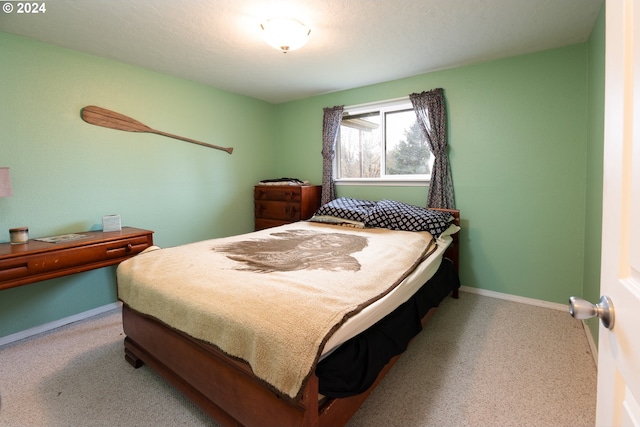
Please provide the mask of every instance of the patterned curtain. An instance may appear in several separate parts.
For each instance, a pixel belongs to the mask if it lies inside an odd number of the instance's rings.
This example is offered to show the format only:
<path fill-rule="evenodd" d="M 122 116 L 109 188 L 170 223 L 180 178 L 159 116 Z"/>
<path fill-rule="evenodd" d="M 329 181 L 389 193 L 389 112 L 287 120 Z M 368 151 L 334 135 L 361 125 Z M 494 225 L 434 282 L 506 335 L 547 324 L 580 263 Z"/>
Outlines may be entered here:
<path fill-rule="evenodd" d="M 447 152 L 447 119 L 445 105 L 445 100 L 442 87 L 425 92 L 411 94 L 410 99 L 412 103 L 422 130 L 426 136 L 429 147 L 434 157 L 434 162 L 427 200 L 427 207 L 434 207 L 455 209 L 455 203 L 453 186 L 449 160 Z"/>
<path fill-rule="evenodd" d="M 322 190 L 321 203 L 325 204 L 336 198 L 336 194 L 335 183 L 333 177 L 333 160 L 335 156 L 335 146 L 340 127 L 344 106 L 335 106 L 330 108 L 324 108 L 323 127 L 323 145 L 322 149 L 323 165 Z"/>

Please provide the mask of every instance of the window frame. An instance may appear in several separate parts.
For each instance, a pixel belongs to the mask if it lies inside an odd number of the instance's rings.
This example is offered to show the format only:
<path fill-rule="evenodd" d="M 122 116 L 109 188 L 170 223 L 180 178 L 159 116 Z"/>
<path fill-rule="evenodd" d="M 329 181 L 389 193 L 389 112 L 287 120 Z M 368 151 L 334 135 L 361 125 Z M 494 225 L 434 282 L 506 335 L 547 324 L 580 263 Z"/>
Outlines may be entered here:
<path fill-rule="evenodd" d="M 340 134 L 339 132 L 335 150 L 336 154 L 333 163 L 333 178 L 336 185 L 368 186 L 373 185 L 378 186 L 382 185 L 389 186 L 424 186 L 429 184 L 431 179 L 431 174 L 409 175 L 384 175 L 378 178 L 338 178 L 339 154 Z M 410 109 L 413 110 L 413 106 L 408 96 L 405 97 L 382 101 L 354 105 L 344 107 L 343 112 L 343 117 L 350 115 L 358 115 L 378 111 L 384 117 L 385 113 L 393 112 L 397 112 Z M 381 175 L 386 167 L 385 161 L 386 157 L 385 122 L 384 118 L 381 120 L 381 145 Z"/>

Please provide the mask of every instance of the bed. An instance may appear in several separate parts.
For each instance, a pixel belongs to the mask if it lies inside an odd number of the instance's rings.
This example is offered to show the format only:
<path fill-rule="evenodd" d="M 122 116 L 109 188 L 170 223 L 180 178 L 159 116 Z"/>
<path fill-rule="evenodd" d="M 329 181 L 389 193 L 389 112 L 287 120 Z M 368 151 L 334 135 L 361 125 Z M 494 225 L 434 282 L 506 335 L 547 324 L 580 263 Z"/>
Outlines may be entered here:
<path fill-rule="evenodd" d="M 460 219 L 458 210 L 426 209 L 388 200 L 376 202 L 339 198 L 321 207 L 311 219 L 242 235 L 204 241 L 167 249 L 152 248 L 118 266 L 118 295 L 123 304 L 125 358 L 133 367 L 150 366 L 222 425 L 297 426 L 343 426 L 375 388 L 447 294 L 457 297 L 458 234 Z"/>

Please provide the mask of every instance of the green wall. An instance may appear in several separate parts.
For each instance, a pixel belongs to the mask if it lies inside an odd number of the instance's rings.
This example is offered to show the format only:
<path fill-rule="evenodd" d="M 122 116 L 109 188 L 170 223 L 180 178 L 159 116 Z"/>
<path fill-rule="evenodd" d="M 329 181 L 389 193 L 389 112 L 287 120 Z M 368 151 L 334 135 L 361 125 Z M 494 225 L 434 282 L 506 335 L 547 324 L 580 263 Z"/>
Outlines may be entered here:
<path fill-rule="evenodd" d="M 457 205 L 462 213 L 461 277 L 463 285 L 564 304 L 570 295 L 592 296 L 599 294 L 598 269 L 600 224 L 604 24 L 601 16 L 589 43 L 474 65 L 275 105 L 123 64 L 0 32 L 3 77 L 0 81 L 0 130 L 0 166 L 11 166 L 15 195 L 0 200 L 0 241 L 8 241 L 8 228 L 26 225 L 34 237 L 98 228 L 103 214 L 120 213 L 123 224 L 155 230 L 155 244 L 167 246 L 250 231 L 253 227 L 252 186 L 263 177 L 294 176 L 320 184 L 322 107 L 358 104 L 395 98 L 438 87 L 444 88 L 448 105 L 450 154 Z M 0 291 L 0 337 L 116 301 L 113 267 Z M 154 128 L 235 149 L 232 154 L 154 135 L 121 132 L 85 124 L 79 117 L 81 107 L 92 104 L 122 112 Z M 426 186 L 338 186 L 338 195 L 373 199 L 392 198 L 419 205 L 426 203 Z"/>
<path fill-rule="evenodd" d="M 102 215 L 119 213 L 124 225 L 155 230 L 154 243 L 165 247 L 193 241 L 250 231 L 253 227 L 253 185 L 261 178 L 273 175 L 276 111 L 272 104 L 134 67 L 0 32 L 0 59 L 2 66 L 0 85 L 0 166 L 11 167 L 14 196 L 0 199 L 0 241 L 9 241 L 8 228 L 28 225 L 31 238 L 101 228 Z M 11 289 L 0 291 L 0 337 L 116 301 L 114 267 Z M 89 125 L 80 119 L 80 109 L 87 105 L 97 105 L 126 114 L 154 128 L 218 145 L 235 147 L 232 154 L 156 135 L 124 132 Z"/>
<path fill-rule="evenodd" d="M 589 41 L 588 91 L 589 96 L 587 155 L 587 181 L 586 185 L 585 222 L 584 281 L 583 297 L 594 303 L 600 300 L 601 235 L 603 188 L 603 157 L 604 135 L 604 92 L 605 70 L 605 15 L 603 6 Z M 592 335 L 597 344 L 599 319 L 595 318 L 586 321 L 590 328 Z"/>
<path fill-rule="evenodd" d="M 461 236 L 461 277 L 462 285 L 565 304 L 569 296 L 582 294 L 583 257 L 585 214 L 587 111 L 587 44 L 579 45 L 479 64 L 311 98 L 279 105 L 280 133 L 278 174 L 319 181 L 321 177 L 321 142 L 322 108 L 339 104 L 350 105 L 405 96 L 411 93 L 443 87 L 448 105 L 450 155 L 457 206 L 461 210 L 463 230 Z M 427 187 L 374 187 L 338 186 L 338 196 L 364 197 L 372 199 L 393 198 L 420 205 L 425 205 Z"/>

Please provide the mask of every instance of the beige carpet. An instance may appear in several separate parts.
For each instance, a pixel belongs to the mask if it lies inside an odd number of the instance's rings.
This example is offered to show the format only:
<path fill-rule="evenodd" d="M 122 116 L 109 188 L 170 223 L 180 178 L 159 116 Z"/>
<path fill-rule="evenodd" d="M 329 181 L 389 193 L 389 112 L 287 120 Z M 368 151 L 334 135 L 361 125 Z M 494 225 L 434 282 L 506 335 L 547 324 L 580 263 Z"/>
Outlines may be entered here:
<path fill-rule="evenodd" d="M 460 300 L 447 299 L 433 318 L 378 388 L 348 424 L 352 426 L 593 426 L 595 418 L 596 371 L 581 324 L 566 313 L 462 292 Z M 123 334 L 118 310 L 105 314 L 0 348 L 0 426 L 216 426 L 207 416 L 146 367 L 135 370 L 123 360 Z"/>

